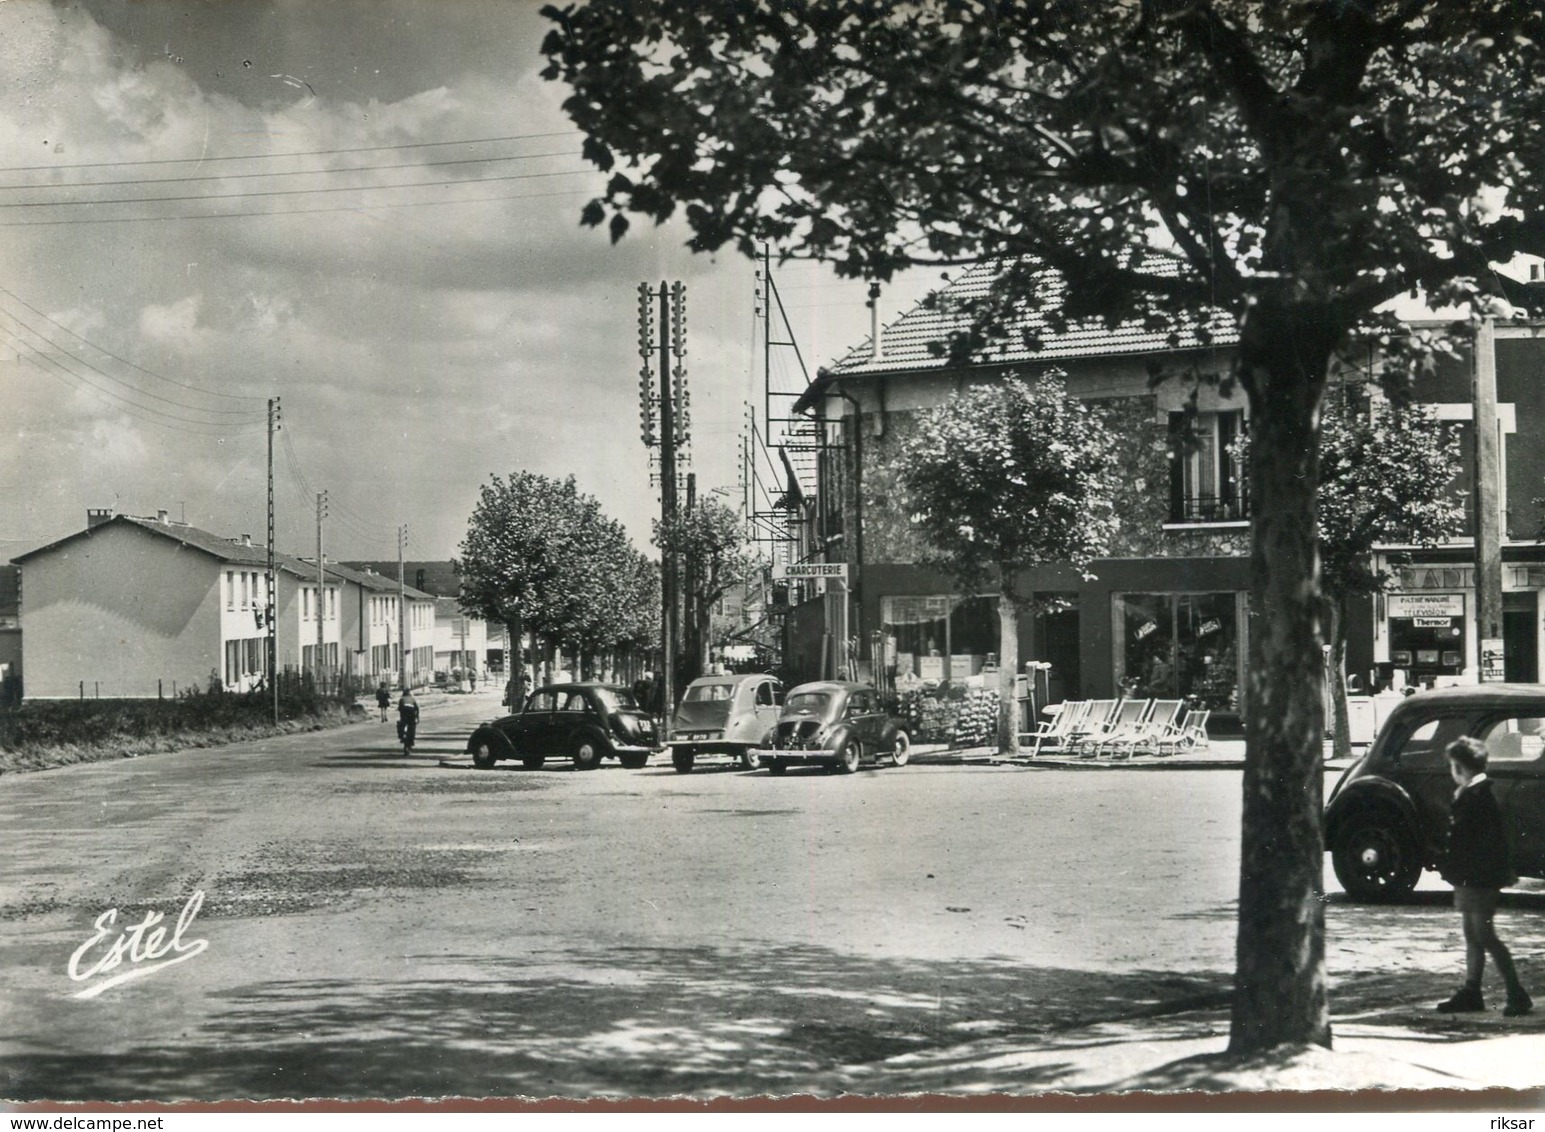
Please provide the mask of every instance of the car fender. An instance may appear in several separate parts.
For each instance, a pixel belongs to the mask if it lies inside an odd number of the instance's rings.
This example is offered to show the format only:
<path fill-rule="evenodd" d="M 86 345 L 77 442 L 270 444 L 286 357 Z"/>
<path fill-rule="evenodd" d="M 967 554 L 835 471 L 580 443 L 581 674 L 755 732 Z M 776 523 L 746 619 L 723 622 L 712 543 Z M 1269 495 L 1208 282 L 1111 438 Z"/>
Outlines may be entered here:
<path fill-rule="evenodd" d="M 482 741 L 487 740 L 493 748 L 501 753 L 501 757 L 514 758 L 516 753 L 513 746 L 505 735 L 495 727 L 488 725 L 483 725 L 476 729 L 469 738 L 467 744 L 467 750 L 470 754 Z"/>
<path fill-rule="evenodd" d="M 839 723 L 829 731 L 823 745 L 825 749 L 833 753 L 837 752 L 850 738 L 862 746 L 861 740 L 857 738 L 854 726 L 850 723 Z"/>
<path fill-rule="evenodd" d="M 613 754 L 615 743 L 603 730 L 593 724 L 587 723 L 572 728 L 566 738 L 563 753 L 571 752 L 582 737 L 588 737 L 599 744 L 602 758 Z"/>
<path fill-rule="evenodd" d="M 1349 782 L 1334 798 L 1325 815 L 1325 841 L 1327 848 L 1334 844 L 1342 826 L 1351 816 L 1373 809 L 1393 811 L 1415 832 L 1421 829 L 1417 807 L 1407 790 L 1393 782 L 1379 777 L 1368 777 Z"/>

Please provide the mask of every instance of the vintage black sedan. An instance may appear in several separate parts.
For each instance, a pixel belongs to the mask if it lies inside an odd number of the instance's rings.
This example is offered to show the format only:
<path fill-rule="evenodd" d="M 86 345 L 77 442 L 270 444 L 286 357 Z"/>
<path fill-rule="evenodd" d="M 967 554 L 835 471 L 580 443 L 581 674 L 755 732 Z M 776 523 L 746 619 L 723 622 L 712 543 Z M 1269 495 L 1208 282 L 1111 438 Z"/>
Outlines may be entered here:
<path fill-rule="evenodd" d="M 1440 689 L 1413 694 L 1393 708 L 1365 756 L 1347 770 L 1330 795 L 1325 816 L 1326 846 L 1337 878 L 1353 900 L 1374 901 L 1396 898 L 1414 889 L 1424 868 L 1436 868 L 1442 863 L 1454 786 L 1444 749 L 1462 735 L 1480 739 L 1488 750 L 1487 774 L 1507 825 L 1515 870 L 1520 876 L 1545 877 L 1545 685 L 1493 683 Z"/>
<path fill-rule="evenodd" d="M 469 739 L 467 749 L 478 769 L 490 769 L 500 760 L 518 760 L 528 769 L 540 768 L 549 757 L 570 758 L 576 770 L 594 769 L 604 758 L 615 757 L 627 768 L 644 767 L 652 754 L 662 753 L 654 720 L 638 706 L 630 689 L 595 682 L 545 686 L 530 694 L 520 712 L 479 725 Z"/>
<path fill-rule="evenodd" d="M 883 758 L 896 767 L 905 766 L 910 756 L 910 739 L 902 723 L 887 712 L 877 691 L 866 685 L 838 680 L 803 684 L 788 692 L 775 732 L 773 747 L 760 752 L 762 762 L 772 775 L 781 775 L 791 763 L 817 764 L 840 773 L 853 773 L 866 761 L 878 765 Z"/>

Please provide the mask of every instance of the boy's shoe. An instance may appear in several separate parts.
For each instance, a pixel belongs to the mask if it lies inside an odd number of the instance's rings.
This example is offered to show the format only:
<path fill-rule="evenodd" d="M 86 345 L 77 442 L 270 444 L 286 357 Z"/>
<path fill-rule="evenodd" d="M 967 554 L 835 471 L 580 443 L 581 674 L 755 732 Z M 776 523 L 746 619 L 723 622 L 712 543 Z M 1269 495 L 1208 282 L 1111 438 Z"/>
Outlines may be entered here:
<path fill-rule="evenodd" d="M 1436 1011 L 1444 1013 L 1480 1012 L 1486 1010 L 1481 990 L 1468 984 L 1461 987 L 1453 996 L 1437 1005 Z"/>
<path fill-rule="evenodd" d="M 1532 1011 L 1533 1001 L 1527 992 L 1520 988 L 1515 992 L 1509 993 L 1506 1004 L 1502 1012 L 1504 1016 L 1513 1017 L 1527 1015 Z"/>

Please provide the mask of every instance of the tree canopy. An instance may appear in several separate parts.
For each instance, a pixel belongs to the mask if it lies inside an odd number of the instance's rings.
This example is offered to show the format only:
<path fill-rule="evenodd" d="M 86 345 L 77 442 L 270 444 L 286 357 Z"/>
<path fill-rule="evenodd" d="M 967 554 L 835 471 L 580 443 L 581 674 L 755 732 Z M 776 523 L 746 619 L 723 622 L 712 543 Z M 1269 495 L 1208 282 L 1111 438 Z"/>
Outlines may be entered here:
<path fill-rule="evenodd" d="M 1118 523 L 1114 510 L 1114 440 L 1092 408 L 1067 395 L 1061 375 L 1044 374 L 1030 382 L 1014 379 L 970 387 L 935 409 L 920 414 L 917 433 L 908 440 L 896 462 L 909 510 L 934 552 L 927 560 L 957 578 L 967 592 L 1007 570 L 1009 587 L 1014 572 L 1038 565 L 1069 565 L 1080 571 L 1107 550 Z"/>
<path fill-rule="evenodd" d="M 528 472 L 517 472 L 484 485 L 461 548 L 462 609 L 472 615 L 515 625 L 557 642 L 573 643 L 587 652 L 622 645 L 642 645 L 652 640 L 651 610 L 659 609 L 657 568 L 633 548 L 621 524 L 604 515 L 597 500 L 580 492 L 573 476 L 560 480 Z"/>

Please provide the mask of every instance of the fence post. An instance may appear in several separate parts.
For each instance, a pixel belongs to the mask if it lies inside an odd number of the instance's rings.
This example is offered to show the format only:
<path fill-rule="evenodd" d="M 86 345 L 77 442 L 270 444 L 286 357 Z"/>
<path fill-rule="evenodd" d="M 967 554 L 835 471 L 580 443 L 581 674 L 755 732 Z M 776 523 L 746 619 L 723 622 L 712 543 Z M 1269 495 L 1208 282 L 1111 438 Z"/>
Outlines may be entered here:
<path fill-rule="evenodd" d="M 158 700 L 164 699 L 163 690 L 163 682 L 161 678 L 158 678 Z"/>
<path fill-rule="evenodd" d="M 80 697 L 81 701 L 84 701 L 84 683 L 83 679 L 80 683 Z"/>

